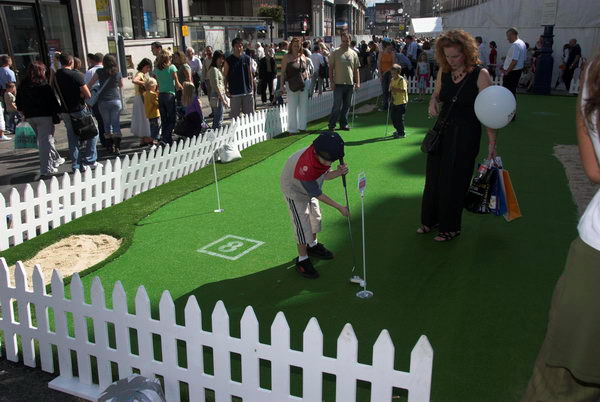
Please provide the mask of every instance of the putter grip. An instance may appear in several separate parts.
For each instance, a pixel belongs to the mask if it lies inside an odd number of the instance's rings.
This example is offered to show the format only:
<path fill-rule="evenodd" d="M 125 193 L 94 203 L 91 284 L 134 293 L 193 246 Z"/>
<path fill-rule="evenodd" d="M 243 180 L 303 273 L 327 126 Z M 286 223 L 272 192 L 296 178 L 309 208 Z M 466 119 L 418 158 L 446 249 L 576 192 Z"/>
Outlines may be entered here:
<path fill-rule="evenodd" d="M 346 181 L 346 175 L 344 175 L 346 174 L 342 175 L 343 186 L 345 187 L 347 186 Z M 342 164 L 343 166 L 344 162 L 343 158 L 344 157 L 340 158 L 340 164 Z"/>

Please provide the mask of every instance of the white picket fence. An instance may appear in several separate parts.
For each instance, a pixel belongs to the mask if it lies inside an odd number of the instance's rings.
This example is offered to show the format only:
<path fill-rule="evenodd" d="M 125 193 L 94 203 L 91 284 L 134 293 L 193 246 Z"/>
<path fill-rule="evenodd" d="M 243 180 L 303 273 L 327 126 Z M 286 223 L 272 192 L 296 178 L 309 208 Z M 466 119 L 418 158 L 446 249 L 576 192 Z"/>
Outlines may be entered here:
<path fill-rule="evenodd" d="M 235 144 L 241 150 L 287 131 L 287 106 L 284 105 L 237 118 L 232 123 L 216 131 L 216 139 L 213 143 L 207 140 L 207 136 L 197 137 L 152 151 L 148 151 L 107 162 L 93 171 L 89 170 L 82 174 L 77 172 L 72 176 L 65 173 L 62 177 L 53 177 L 48 187 L 42 180 L 33 185 L 27 184 L 22 194 L 13 187 L 7 201 L 0 193 L 0 252 L 79 217 L 114 205 L 143 192 L 191 173 L 209 164 L 214 151 L 226 143 Z M 327 92 L 309 99 L 308 120 L 313 121 L 329 116 L 333 102 L 333 92 Z M 355 94 L 355 102 L 359 103 L 381 95 L 380 80 L 371 80 L 362 84 Z M 418 81 L 412 77 L 409 81 L 409 93 L 418 93 Z M 434 84 L 433 79 L 426 93 L 433 93 Z M 494 83 L 502 84 L 499 76 Z"/>
<path fill-rule="evenodd" d="M 234 395 L 244 401 L 322 401 L 323 373 L 335 375 L 335 401 L 347 402 L 356 401 L 357 380 L 371 383 L 371 401 L 391 401 L 393 388 L 408 389 L 410 402 L 429 402 L 432 375 L 433 351 L 426 336 L 421 336 L 411 353 L 409 373 L 394 370 L 395 350 L 388 331 L 383 330 L 374 345 L 372 364 L 358 363 L 358 342 L 350 323 L 344 327 L 337 341 L 337 357 L 323 356 L 323 334 L 316 319 L 312 318 L 304 331 L 302 351 L 290 349 L 290 329 L 283 313 L 278 313 L 271 327 L 271 345 L 259 342 L 259 324 L 252 308 L 247 307 L 241 320 L 240 338 L 231 336 L 229 316 L 222 302 L 218 302 L 212 313 L 212 331 L 202 329 L 202 313 L 194 296 L 189 298 L 184 312 L 185 325 L 176 324 L 174 302 L 168 292 L 164 292 L 159 304 L 159 320 L 152 318 L 150 301 L 144 287 L 139 287 L 135 299 L 135 315 L 128 312 L 127 296 L 120 282 L 116 282 L 112 296 L 112 308 L 107 308 L 104 289 L 98 277 L 94 278 L 90 293 L 90 305 L 85 301 L 83 285 L 78 275 L 73 275 L 70 287 L 71 299 L 66 299 L 63 281 L 57 271 L 52 272 L 51 294 L 47 294 L 40 266 L 35 267 L 31 289 L 21 262 L 16 265 L 14 286 L 10 281 L 5 260 L 0 257 L 0 329 L 3 333 L 6 358 L 17 363 L 21 352 L 25 366 L 35 367 L 39 358 L 42 370 L 53 373 L 56 357 L 60 375 L 49 384 L 51 388 L 90 400 L 96 400 L 101 392 L 116 378 L 125 378 L 134 372 L 150 378 L 161 376 L 167 401 L 179 401 L 183 395 L 180 383 L 186 383 L 190 401 L 205 401 L 206 390 L 213 390 L 215 401 L 231 401 Z M 290 373 L 293 367 L 301 368 L 302 397 L 290 395 Z M 271 362 L 270 389 L 260 387 L 260 360 Z M 241 357 L 241 380 L 232 378 L 232 353 Z M 187 367 L 182 367 L 178 358 L 178 341 L 185 344 Z M 211 358 L 202 354 L 205 347 L 212 348 L 213 375 L 204 370 Z M 138 347 L 136 354 L 132 349 L 131 330 L 135 330 Z M 155 347 L 161 347 L 162 361 L 155 360 Z M 160 346 L 154 345 L 153 336 L 160 336 Z M 77 372 L 75 376 L 72 358 L 77 362 Z M 92 342 L 89 335 L 92 328 L 94 337 Z M 114 335 L 114 341 L 110 341 L 109 331 Z M 93 372 L 97 372 L 97 381 L 93 380 Z"/>

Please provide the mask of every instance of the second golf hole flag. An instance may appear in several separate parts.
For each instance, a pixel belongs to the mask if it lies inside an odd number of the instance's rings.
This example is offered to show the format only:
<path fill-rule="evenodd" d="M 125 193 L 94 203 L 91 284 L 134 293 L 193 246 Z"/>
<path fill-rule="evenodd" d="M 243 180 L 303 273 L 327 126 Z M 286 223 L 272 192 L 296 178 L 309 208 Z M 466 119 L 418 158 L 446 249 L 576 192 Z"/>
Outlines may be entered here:
<path fill-rule="evenodd" d="M 366 174 L 364 172 L 360 172 L 358 176 L 358 189 L 360 192 L 362 197 L 364 197 L 364 193 L 366 188 L 367 182 Z"/>

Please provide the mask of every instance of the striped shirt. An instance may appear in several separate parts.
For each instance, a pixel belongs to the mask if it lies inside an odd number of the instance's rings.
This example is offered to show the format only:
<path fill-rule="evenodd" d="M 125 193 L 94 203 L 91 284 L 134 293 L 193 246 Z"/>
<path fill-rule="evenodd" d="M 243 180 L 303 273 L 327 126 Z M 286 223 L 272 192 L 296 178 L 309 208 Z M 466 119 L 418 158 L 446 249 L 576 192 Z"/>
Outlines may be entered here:
<path fill-rule="evenodd" d="M 274 56 L 276 63 L 277 74 L 280 75 L 281 75 L 282 69 L 282 60 L 286 53 L 285 51 L 277 51 Z"/>

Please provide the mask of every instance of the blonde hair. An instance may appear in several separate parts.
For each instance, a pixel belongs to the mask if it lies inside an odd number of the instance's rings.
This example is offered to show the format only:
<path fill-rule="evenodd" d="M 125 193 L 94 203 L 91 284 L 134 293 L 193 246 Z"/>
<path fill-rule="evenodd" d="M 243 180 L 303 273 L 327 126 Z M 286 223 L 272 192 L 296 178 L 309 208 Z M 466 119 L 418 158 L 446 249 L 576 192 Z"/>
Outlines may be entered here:
<path fill-rule="evenodd" d="M 146 91 L 152 91 L 152 88 L 154 85 L 155 89 L 158 84 L 156 79 L 151 77 L 144 83 L 144 87 Z"/>
<path fill-rule="evenodd" d="M 396 73 L 400 74 L 402 70 L 402 68 L 401 66 L 397 64 L 393 64 L 392 68 L 391 66 L 391 71 L 394 72 L 398 72 Z"/>
<path fill-rule="evenodd" d="M 457 47 L 462 52 L 465 57 L 465 66 L 469 71 L 481 62 L 479 58 L 479 49 L 473 36 L 461 29 L 450 30 L 436 40 L 436 47 L 435 52 L 436 60 L 443 72 L 450 72 L 451 70 L 450 66 L 446 59 L 444 49 L 450 47 Z"/>
<path fill-rule="evenodd" d="M 190 105 L 194 98 L 195 92 L 195 87 L 192 83 L 188 82 L 184 82 L 183 85 L 183 89 L 181 101 L 182 105 L 188 107 L 186 106 Z"/>
<path fill-rule="evenodd" d="M 171 52 L 167 51 L 169 50 L 163 50 L 162 49 L 157 57 L 157 68 L 161 70 L 163 70 L 167 68 L 171 63 Z"/>

